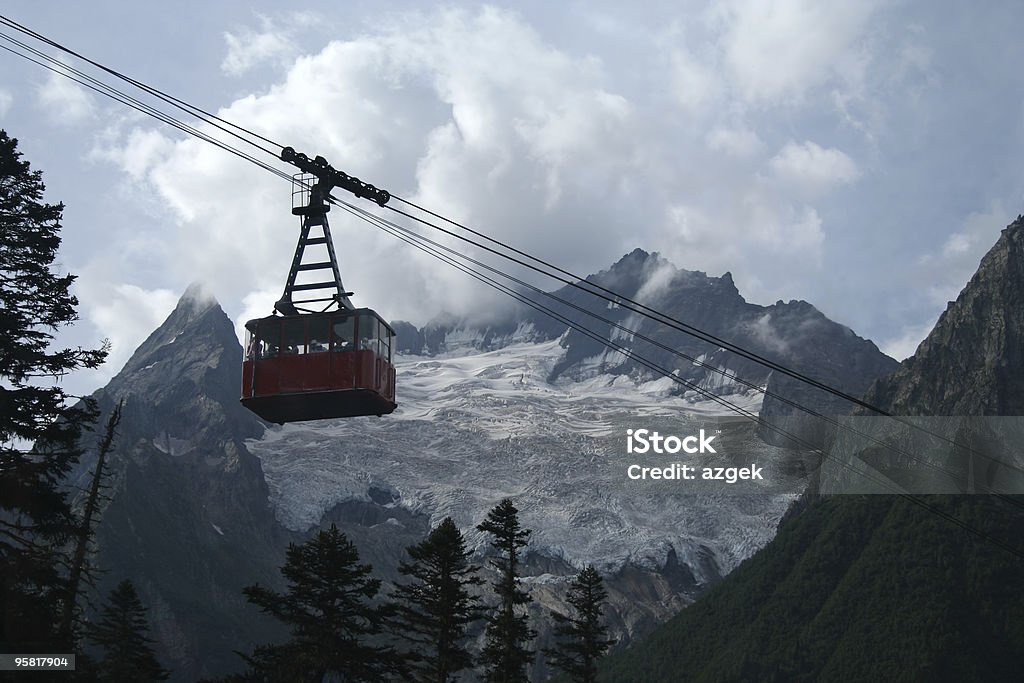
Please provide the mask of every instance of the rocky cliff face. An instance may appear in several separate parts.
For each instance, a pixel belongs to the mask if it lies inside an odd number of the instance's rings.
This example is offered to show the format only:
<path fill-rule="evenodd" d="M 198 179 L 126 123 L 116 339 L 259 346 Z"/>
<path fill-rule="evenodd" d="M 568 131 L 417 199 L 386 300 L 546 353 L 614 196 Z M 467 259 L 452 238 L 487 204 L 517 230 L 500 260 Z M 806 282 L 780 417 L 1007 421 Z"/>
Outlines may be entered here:
<path fill-rule="evenodd" d="M 998 241 L 981 261 L 979 268 L 955 301 L 950 303 L 927 338 L 921 343 L 914 356 L 906 360 L 896 372 L 876 382 L 867 394 L 867 401 L 900 415 L 1024 415 L 1024 218 L 1018 217 L 1016 221 L 1004 229 Z"/>

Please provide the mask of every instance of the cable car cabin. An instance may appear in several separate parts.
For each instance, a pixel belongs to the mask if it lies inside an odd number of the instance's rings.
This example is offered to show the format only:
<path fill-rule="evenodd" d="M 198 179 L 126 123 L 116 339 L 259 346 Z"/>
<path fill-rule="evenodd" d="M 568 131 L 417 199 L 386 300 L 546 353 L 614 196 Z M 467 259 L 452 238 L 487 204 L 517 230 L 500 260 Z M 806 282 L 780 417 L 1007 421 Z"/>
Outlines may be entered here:
<path fill-rule="evenodd" d="M 395 408 L 395 371 L 392 364 L 394 330 L 373 311 L 366 308 L 289 316 L 273 316 L 247 321 L 246 326 L 246 353 L 243 364 L 241 404 L 265 420 L 276 423 L 369 415 L 389 415 Z"/>

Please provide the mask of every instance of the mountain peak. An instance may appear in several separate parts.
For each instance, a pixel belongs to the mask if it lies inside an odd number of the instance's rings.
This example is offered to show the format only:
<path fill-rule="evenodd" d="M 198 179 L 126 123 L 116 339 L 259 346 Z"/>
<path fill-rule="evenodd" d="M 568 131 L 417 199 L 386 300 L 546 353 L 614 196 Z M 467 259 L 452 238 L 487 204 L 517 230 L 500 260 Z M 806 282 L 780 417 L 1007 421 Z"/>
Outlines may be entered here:
<path fill-rule="evenodd" d="M 215 306 L 219 308 L 219 303 L 210 288 L 206 283 L 199 281 L 192 281 L 181 296 L 176 306 L 175 310 L 184 309 L 189 311 L 194 315 L 201 314 L 210 308 Z"/>
<path fill-rule="evenodd" d="M 652 255 L 651 253 L 637 246 L 633 251 L 623 257 L 623 259 L 645 259 Z"/>
<path fill-rule="evenodd" d="M 203 283 L 196 281 L 189 285 L 179 299 L 175 307 L 167 318 L 136 351 L 134 358 L 154 345 L 159 346 L 170 343 L 190 326 L 204 318 L 208 318 L 209 325 L 233 328 L 230 320 L 221 308 L 219 303 L 209 287 Z M 235 339 L 232 331 L 231 339 Z"/>
<path fill-rule="evenodd" d="M 1004 227 L 1003 234 L 1010 231 L 1017 232 L 1024 231 L 1024 214 L 1019 214 L 1015 221 L 1005 228 Z"/>
<path fill-rule="evenodd" d="M 633 270 L 645 268 L 650 260 L 656 262 L 660 260 L 660 254 L 648 252 L 638 247 L 623 256 L 610 267 L 609 271 L 614 272 L 625 270 Z"/>
<path fill-rule="evenodd" d="M 167 401 L 175 402 L 183 393 L 205 398 L 230 406 L 232 414 L 237 403 L 237 388 L 240 384 L 240 372 L 242 351 L 232 323 L 207 287 L 199 283 L 193 283 L 186 290 L 169 316 L 135 351 L 129 360 L 107 387 L 111 395 L 136 398 L 158 406 Z M 228 381 L 223 381 L 224 376 L 233 377 Z"/>

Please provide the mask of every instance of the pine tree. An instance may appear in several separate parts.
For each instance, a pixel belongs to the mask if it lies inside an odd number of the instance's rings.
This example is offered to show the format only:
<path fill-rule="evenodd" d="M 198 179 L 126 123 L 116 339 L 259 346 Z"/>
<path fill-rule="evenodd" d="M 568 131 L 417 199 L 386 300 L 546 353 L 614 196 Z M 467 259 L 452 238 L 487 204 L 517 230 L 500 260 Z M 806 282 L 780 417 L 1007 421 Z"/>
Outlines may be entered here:
<path fill-rule="evenodd" d="M 517 614 L 517 609 L 531 602 L 530 596 L 519 588 L 518 566 L 520 549 L 527 545 L 531 531 L 522 529 L 518 520 L 518 511 L 511 499 L 504 499 L 488 513 L 487 519 L 476 528 L 481 531 L 491 534 L 493 538 L 491 544 L 499 552 L 499 556 L 492 560 L 492 565 L 500 574 L 498 579 L 493 585 L 499 600 L 495 613 L 489 618 L 485 638 L 485 645 L 480 657 L 480 662 L 484 667 L 483 679 L 489 683 L 522 683 L 528 680 L 526 669 L 533 660 L 533 652 L 526 646 L 537 634 L 529 627 L 527 614 Z"/>
<path fill-rule="evenodd" d="M 470 594 L 469 587 L 483 583 L 474 574 L 480 569 L 467 561 L 472 552 L 466 550 L 464 537 L 449 516 L 419 544 L 406 549 L 413 563 L 400 563 L 399 573 L 413 579 L 411 583 L 398 584 L 393 593 L 395 620 L 399 636 L 412 643 L 415 649 L 404 654 L 412 680 L 427 683 L 446 683 L 454 679 L 454 674 L 473 665 L 472 657 L 464 643 L 468 625 L 482 616 L 477 597 Z"/>
<path fill-rule="evenodd" d="M 319 681 L 328 675 L 344 680 L 373 681 L 383 680 L 386 673 L 395 667 L 394 651 L 371 642 L 381 631 L 385 610 L 370 604 L 380 589 L 380 581 L 371 577 L 371 566 L 360 563 L 356 547 L 332 524 L 329 530 L 321 530 L 314 538 L 302 544 L 289 546 L 282 572 L 288 584 L 286 593 L 281 594 L 256 585 L 243 589 L 247 599 L 292 628 L 292 639 L 284 644 L 260 646 L 247 660 L 252 670 L 250 677 L 259 680 L 281 680 L 278 675 L 287 671 L 287 680 Z"/>
<path fill-rule="evenodd" d="M 67 595 L 67 543 L 77 527 L 66 493 L 59 485 L 80 457 L 79 441 L 82 429 L 96 420 L 95 405 L 87 401 L 68 408 L 69 396 L 58 386 L 44 386 L 43 378 L 58 377 L 77 369 L 98 367 L 107 350 L 50 349 L 57 331 L 77 321 L 77 299 L 69 292 L 75 276 L 56 274 L 52 269 L 59 245 L 63 204 L 44 204 L 42 175 L 22 159 L 15 140 L 0 129 L 0 642 L 20 652 L 71 646 L 61 634 L 61 617 Z"/>
<path fill-rule="evenodd" d="M 161 667 L 151 646 L 154 641 L 148 637 L 149 627 L 145 609 L 140 600 L 131 581 L 124 580 L 111 592 L 107 602 L 101 609 L 97 623 L 88 629 L 88 638 L 102 653 L 96 666 L 99 681 L 113 683 L 143 682 L 166 680 L 170 674 Z"/>
<path fill-rule="evenodd" d="M 592 566 L 588 566 L 575 577 L 567 597 L 574 613 L 569 617 L 554 613 L 555 623 L 554 634 L 557 644 L 555 648 L 545 649 L 544 653 L 552 667 L 567 673 L 575 683 L 595 683 L 597 672 L 596 663 L 615 641 L 607 638 L 607 630 L 601 622 L 603 606 L 607 593 L 599 574 Z"/>

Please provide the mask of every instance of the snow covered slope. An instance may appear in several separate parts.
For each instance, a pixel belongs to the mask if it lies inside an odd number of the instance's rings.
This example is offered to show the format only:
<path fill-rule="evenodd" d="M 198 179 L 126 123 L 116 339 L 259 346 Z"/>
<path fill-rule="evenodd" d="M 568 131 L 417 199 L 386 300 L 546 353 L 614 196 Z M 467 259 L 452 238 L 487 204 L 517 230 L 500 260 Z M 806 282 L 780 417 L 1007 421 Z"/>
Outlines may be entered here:
<path fill-rule="evenodd" d="M 531 550 L 577 567 L 592 563 L 609 573 L 630 565 L 659 571 L 673 556 L 687 566 L 699 586 L 715 580 L 769 541 L 783 512 L 803 486 L 782 467 L 793 455 L 758 442 L 749 423 L 721 417 L 721 406 L 669 394 L 672 382 L 666 379 L 637 384 L 624 375 L 600 375 L 581 382 L 546 380 L 564 352 L 557 341 L 516 345 L 494 351 L 444 357 L 400 357 L 398 363 L 399 409 L 389 417 L 301 423 L 270 428 L 261 438 L 247 441 L 247 448 L 261 460 L 278 520 L 295 531 L 318 524 L 326 511 L 347 500 L 384 501 L 429 516 L 433 524 L 450 515 L 465 531 L 473 528 L 502 497 L 515 498 L 525 526 L 534 530 Z M 632 462 L 659 465 L 706 456 L 629 456 L 626 451 L 626 429 L 646 428 L 683 436 L 701 429 L 718 430 L 719 459 L 765 463 L 774 475 L 741 491 L 723 482 L 702 486 L 681 483 L 629 481 L 625 467 Z M 756 412 L 762 395 L 751 393 L 732 396 L 745 407 Z M 484 539 L 473 531 L 469 541 L 481 548 Z"/>

